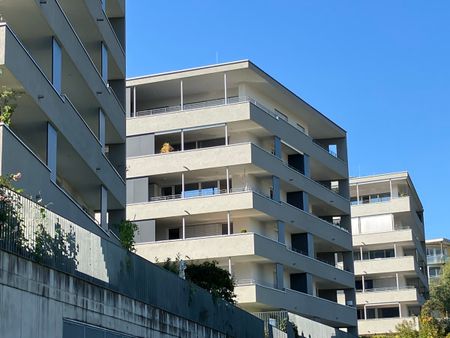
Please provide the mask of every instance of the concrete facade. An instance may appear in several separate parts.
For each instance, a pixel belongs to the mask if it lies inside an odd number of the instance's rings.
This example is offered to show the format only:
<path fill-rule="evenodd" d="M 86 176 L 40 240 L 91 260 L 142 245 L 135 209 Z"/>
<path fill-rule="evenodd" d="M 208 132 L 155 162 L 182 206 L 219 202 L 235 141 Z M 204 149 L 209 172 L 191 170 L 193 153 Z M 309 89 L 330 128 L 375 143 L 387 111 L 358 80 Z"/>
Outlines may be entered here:
<path fill-rule="evenodd" d="M 17 107 L 9 126 L 1 125 L 0 174 L 5 175 L 22 172 L 22 180 L 16 183 L 27 195 L 48 205 L 51 210 L 102 236 L 111 237 L 108 226 L 118 223 L 125 215 L 125 113 L 124 109 L 125 91 L 125 0 L 89 1 L 51 0 L 47 1 L 31 0 L 22 1 L 6 0 L 1 2 L 0 43 L 0 86 L 17 91 Z"/>
<path fill-rule="evenodd" d="M 236 293 L 239 306 L 252 312 L 285 310 L 335 328 L 344 328 L 356 334 L 356 318 L 350 216 L 346 138 L 344 131 L 248 60 L 131 79 L 127 83 L 127 218 L 134 219 L 140 228 L 136 253 L 152 261 L 177 257 L 199 261 L 215 260 L 232 274 L 236 282 Z M 345 292 L 345 306 L 337 303 L 337 291 Z"/>
<path fill-rule="evenodd" d="M 406 320 L 411 321 L 418 325 L 417 316 L 428 292 L 428 287 L 423 212 L 423 207 L 408 173 L 403 172 L 351 178 L 350 187 L 352 210 L 352 227 L 356 285 L 356 301 L 358 309 L 358 326 L 360 335 L 368 336 L 395 332 L 396 326 Z"/>

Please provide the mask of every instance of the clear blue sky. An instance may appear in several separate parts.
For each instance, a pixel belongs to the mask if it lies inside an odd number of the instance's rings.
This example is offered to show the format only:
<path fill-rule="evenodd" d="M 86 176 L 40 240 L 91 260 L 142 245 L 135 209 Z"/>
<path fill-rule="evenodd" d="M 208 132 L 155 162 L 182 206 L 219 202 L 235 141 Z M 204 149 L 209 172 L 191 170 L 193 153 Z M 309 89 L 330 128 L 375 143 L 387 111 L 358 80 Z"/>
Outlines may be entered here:
<path fill-rule="evenodd" d="M 424 205 L 427 238 L 450 237 L 450 161 L 450 0 L 402 0 L 352 1 L 293 0 L 289 1 L 195 0 L 127 0 L 127 76 L 135 76 L 216 63 L 217 54 L 220 63 L 248 58 L 348 131 L 350 175 L 361 175 L 408 170 Z"/>

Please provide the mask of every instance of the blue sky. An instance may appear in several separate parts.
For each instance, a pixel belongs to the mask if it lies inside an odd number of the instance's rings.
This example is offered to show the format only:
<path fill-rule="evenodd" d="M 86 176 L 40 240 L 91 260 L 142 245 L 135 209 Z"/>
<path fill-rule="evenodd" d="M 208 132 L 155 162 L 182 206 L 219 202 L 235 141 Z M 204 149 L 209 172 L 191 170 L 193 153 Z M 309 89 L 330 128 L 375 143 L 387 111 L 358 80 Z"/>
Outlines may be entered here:
<path fill-rule="evenodd" d="M 427 238 L 450 237 L 449 197 L 450 191 L 450 0 L 425 0 L 332 1 L 312 0 L 271 1 L 153 0 L 127 0 L 127 76 L 135 76 L 204 65 L 243 59 L 249 59 L 348 131 L 350 175 L 361 175 L 408 170 L 424 205 Z"/>

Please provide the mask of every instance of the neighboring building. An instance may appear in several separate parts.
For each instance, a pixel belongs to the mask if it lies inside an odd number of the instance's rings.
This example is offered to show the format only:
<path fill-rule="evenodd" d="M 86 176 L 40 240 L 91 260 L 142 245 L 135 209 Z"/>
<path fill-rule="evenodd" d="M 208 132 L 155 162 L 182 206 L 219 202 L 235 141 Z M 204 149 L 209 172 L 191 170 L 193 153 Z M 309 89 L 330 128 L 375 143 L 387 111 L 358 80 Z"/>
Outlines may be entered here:
<path fill-rule="evenodd" d="M 127 122 L 127 217 L 139 224 L 137 253 L 153 261 L 181 255 L 181 259 L 214 260 L 230 271 L 237 283 L 236 290 L 238 305 L 251 312 L 284 311 L 337 328 L 346 328 L 352 334 L 356 334 L 356 318 L 348 179 L 346 132 L 248 60 L 135 78 L 127 82 L 127 113 L 130 117 Z M 336 303 L 339 291 L 345 294 L 345 305 Z M 343 269 L 336 268 L 336 258 L 344 262 Z"/>
<path fill-rule="evenodd" d="M 450 245 L 450 241 L 444 237 L 439 239 L 427 240 L 426 243 L 427 259 L 428 273 L 428 277 L 430 281 L 440 276 L 442 272 L 442 266 L 449 261 Z"/>
<path fill-rule="evenodd" d="M 108 225 L 119 221 L 125 216 L 125 112 L 123 107 L 125 98 L 125 0 L 96 1 L 50 0 L 44 1 L 18 0 L 3 0 L 0 4 L 0 84 L 3 89 L 10 88 L 19 92 L 18 105 L 10 126 L 0 123 L 0 175 L 22 172 L 22 178 L 17 184 L 24 189 L 24 193 L 36 200 L 40 200 L 52 210 L 97 234 L 109 237 Z"/>
<path fill-rule="evenodd" d="M 358 327 L 360 335 L 370 335 L 394 332 L 396 325 L 406 320 L 413 320 L 417 323 L 414 316 L 418 315 L 428 290 L 428 284 L 426 272 L 426 260 L 423 215 L 423 208 L 410 177 L 406 172 L 352 178 L 350 182 L 350 189 L 352 209 L 352 227 L 356 283 L 356 296 L 358 312 Z"/>

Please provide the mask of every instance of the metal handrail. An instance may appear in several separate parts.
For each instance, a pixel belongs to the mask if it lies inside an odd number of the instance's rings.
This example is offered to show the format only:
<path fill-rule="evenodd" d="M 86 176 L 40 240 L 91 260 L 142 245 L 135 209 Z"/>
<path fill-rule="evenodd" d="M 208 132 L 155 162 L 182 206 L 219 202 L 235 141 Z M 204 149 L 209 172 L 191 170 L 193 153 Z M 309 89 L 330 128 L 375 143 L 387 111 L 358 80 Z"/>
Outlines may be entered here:
<path fill-rule="evenodd" d="M 356 292 L 359 293 L 381 292 L 388 291 L 395 291 L 415 289 L 417 288 L 414 286 L 399 286 L 401 287 L 391 286 L 393 287 L 374 288 L 369 288 L 371 289 L 365 288 L 364 290 L 360 289 L 357 289 Z"/>
<path fill-rule="evenodd" d="M 243 186 L 245 187 L 231 188 L 230 187 L 229 191 L 226 189 L 221 189 L 211 188 L 211 193 L 209 193 L 201 194 L 201 190 L 187 191 L 183 193 L 163 196 L 159 196 L 151 197 L 149 202 L 160 201 L 172 200 L 177 199 L 186 198 L 205 197 L 225 194 L 230 193 L 242 192 L 249 191 L 255 191 L 255 189 L 251 187 L 249 187 Z M 198 194 L 194 195 L 189 195 L 190 191 L 191 192 L 193 193 L 198 192 Z"/>

